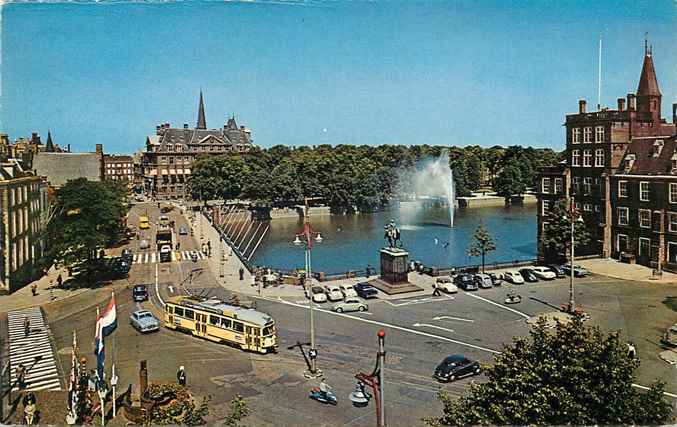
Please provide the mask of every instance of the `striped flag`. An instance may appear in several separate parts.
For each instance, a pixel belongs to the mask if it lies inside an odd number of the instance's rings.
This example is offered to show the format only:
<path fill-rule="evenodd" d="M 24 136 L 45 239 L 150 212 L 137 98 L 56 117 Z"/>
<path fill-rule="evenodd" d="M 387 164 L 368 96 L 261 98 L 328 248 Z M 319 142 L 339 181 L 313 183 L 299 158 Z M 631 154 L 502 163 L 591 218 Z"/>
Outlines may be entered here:
<path fill-rule="evenodd" d="M 99 313 L 99 310 L 97 306 L 97 314 L 95 338 L 95 354 L 97 358 L 97 373 L 99 380 L 103 380 L 104 376 L 105 351 L 104 346 L 104 338 L 112 333 L 115 329 L 117 325 L 117 321 L 115 297 L 113 292 L 110 302 L 102 314 Z"/>
<path fill-rule="evenodd" d="M 72 363 L 70 375 L 69 379 L 68 392 L 68 407 L 73 413 L 76 409 L 77 405 L 77 390 L 78 366 L 76 353 L 77 349 L 77 339 L 76 332 L 74 329 L 73 334 Z"/>

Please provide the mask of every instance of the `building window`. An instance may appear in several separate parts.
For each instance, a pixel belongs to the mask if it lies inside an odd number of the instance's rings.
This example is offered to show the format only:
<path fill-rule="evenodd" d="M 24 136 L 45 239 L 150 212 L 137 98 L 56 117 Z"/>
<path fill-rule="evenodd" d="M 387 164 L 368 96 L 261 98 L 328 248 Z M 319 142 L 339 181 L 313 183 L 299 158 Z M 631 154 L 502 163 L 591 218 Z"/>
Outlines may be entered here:
<path fill-rule="evenodd" d="M 592 127 L 585 127 L 584 130 L 584 137 L 583 142 L 586 143 L 592 142 Z"/>
<path fill-rule="evenodd" d="M 583 155 L 583 165 L 584 167 L 588 167 L 592 166 L 592 154 L 591 150 L 584 150 Z"/>
<path fill-rule="evenodd" d="M 596 149 L 595 152 L 595 167 L 603 167 L 604 165 L 604 149 Z"/>
<path fill-rule="evenodd" d="M 650 254 L 650 239 L 641 237 L 639 239 L 639 250 L 638 255 L 641 256 L 649 256 Z"/>
<path fill-rule="evenodd" d="M 572 150 L 572 166 L 580 166 L 580 155 L 579 150 Z"/>
<path fill-rule="evenodd" d="M 543 222 L 542 225 L 542 230 L 544 234 L 547 231 L 549 224 L 548 222 Z"/>
<path fill-rule="evenodd" d="M 580 143 L 580 140 L 581 132 L 580 128 L 573 128 L 572 131 L 572 143 Z"/>
<path fill-rule="evenodd" d="M 649 182 L 640 182 L 640 201 L 649 201 Z"/>
<path fill-rule="evenodd" d="M 669 202 L 672 203 L 677 203 L 677 183 L 670 183 L 669 186 Z"/>
<path fill-rule="evenodd" d="M 618 219 L 618 225 L 628 225 L 629 209 L 626 207 L 619 207 L 618 209 L 617 207 Z"/>
<path fill-rule="evenodd" d="M 563 179 L 561 178 L 555 178 L 554 181 L 554 192 L 555 194 L 559 194 L 563 193 Z"/>
<path fill-rule="evenodd" d="M 591 194 L 592 178 L 590 177 L 585 177 L 583 180 L 583 189 L 584 195 L 588 195 Z"/>
<path fill-rule="evenodd" d="M 547 216 L 549 213 L 550 201 L 548 200 L 543 200 L 542 203 L 542 216 Z"/>
<path fill-rule="evenodd" d="M 651 226 L 651 212 L 650 210 L 640 209 L 639 212 L 639 226 L 642 228 L 650 228 Z"/>
<path fill-rule="evenodd" d="M 599 213 L 600 211 L 600 205 L 594 205 L 594 212 Z"/>
<path fill-rule="evenodd" d="M 677 233 L 677 213 L 672 212 L 668 212 L 667 214 L 668 220 L 668 231 L 673 233 Z"/>
<path fill-rule="evenodd" d="M 574 177 L 573 180 L 573 184 L 574 194 L 576 194 L 580 193 L 580 177 Z"/>
<path fill-rule="evenodd" d="M 604 141 L 604 126 L 596 126 L 595 131 L 595 141 L 596 143 L 600 143 Z"/>
<path fill-rule="evenodd" d="M 591 212 L 592 210 L 592 205 L 588 203 L 585 203 L 583 206 L 583 210 L 587 212 Z"/>
<path fill-rule="evenodd" d="M 545 176 L 542 180 L 542 193 L 549 193 L 550 191 L 550 178 L 546 177 Z"/>
<path fill-rule="evenodd" d="M 621 198 L 627 198 L 628 196 L 627 185 L 627 181 L 619 181 L 618 184 L 618 197 Z"/>

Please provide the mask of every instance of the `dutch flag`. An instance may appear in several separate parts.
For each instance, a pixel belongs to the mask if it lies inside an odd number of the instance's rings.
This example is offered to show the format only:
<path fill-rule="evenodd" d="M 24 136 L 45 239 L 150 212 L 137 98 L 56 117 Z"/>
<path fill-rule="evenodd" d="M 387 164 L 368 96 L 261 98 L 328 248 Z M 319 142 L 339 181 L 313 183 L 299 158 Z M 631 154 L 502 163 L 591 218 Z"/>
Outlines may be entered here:
<path fill-rule="evenodd" d="M 104 338 L 112 333 L 115 329 L 117 325 L 117 321 L 115 297 L 113 292 L 110 302 L 103 313 L 99 314 L 97 307 L 97 314 L 95 338 L 95 354 L 97 358 L 97 374 L 100 380 L 103 380 L 105 355 L 104 346 Z"/>

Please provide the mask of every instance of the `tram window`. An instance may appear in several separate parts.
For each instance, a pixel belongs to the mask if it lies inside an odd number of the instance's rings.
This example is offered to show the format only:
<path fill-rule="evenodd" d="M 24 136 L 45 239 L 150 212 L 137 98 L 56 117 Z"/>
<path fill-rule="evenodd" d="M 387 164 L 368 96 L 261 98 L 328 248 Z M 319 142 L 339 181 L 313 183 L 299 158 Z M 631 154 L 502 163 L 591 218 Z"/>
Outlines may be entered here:
<path fill-rule="evenodd" d="M 238 322 L 233 322 L 233 329 L 238 332 L 243 332 L 244 330 L 244 326 L 242 323 Z"/>
<path fill-rule="evenodd" d="M 175 307 L 174 310 L 174 314 L 178 316 L 184 316 L 184 312 L 183 308 Z"/>
<path fill-rule="evenodd" d="M 218 326 L 219 324 L 219 318 L 220 317 L 211 315 L 209 320 L 211 325 L 215 325 Z"/>
<path fill-rule="evenodd" d="M 260 336 L 261 330 L 260 328 L 252 328 L 253 332 L 253 335 L 258 336 Z"/>
<path fill-rule="evenodd" d="M 220 327 L 226 329 L 230 329 L 231 327 L 231 321 L 230 319 L 220 318 L 221 322 Z"/>
<path fill-rule="evenodd" d="M 166 305 L 165 308 L 166 308 L 166 312 L 171 314 L 172 312 L 172 307 L 168 305 Z"/>
<path fill-rule="evenodd" d="M 185 312 L 185 317 L 190 319 L 194 319 L 194 312 L 191 310 L 186 309 Z"/>
<path fill-rule="evenodd" d="M 273 328 L 274 327 L 270 326 L 263 329 L 263 334 L 264 336 L 269 335 L 273 333 Z"/>

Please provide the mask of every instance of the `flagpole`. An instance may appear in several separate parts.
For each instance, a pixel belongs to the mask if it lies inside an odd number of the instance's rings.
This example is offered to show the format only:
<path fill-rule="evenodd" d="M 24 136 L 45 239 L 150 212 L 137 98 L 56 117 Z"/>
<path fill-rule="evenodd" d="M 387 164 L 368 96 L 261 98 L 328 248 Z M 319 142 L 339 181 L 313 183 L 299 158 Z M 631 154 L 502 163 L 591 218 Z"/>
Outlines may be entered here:
<path fill-rule="evenodd" d="M 112 417 L 115 418 L 116 414 L 116 390 L 117 378 L 115 372 L 116 350 L 117 350 L 116 343 L 116 334 L 113 334 L 112 371 L 111 377 L 112 395 Z M 113 301 L 115 298 L 114 292 L 111 292 Z M 117 313 L 116 315 L 116 323 L 117 321 Z M 117 309 L 115 305 L 115 310 Z"/>
<path fill-rule="evenodd" d="M 103 381 L 103 378 L 98 378 L 98 394 L 100 398 L 100 402 L 101 422 L 102 427 L 105 426 L 104 396 L 101 391 L 101 385 Z M 98 325 L 100 314 L 99 308 L 97 305 L 97 324 L 96 328 L 98 334 Z M 102 330 L 98 340 L 102 340 L 100 346 L 103 346 L 103 339 L 104 341 L 103 332 Z M 99 377 L 98 372 L 99 374 L 98 365 L 98 353 L 97 356 L 97 377 Z M 105 359 L 104 361 L 104 368 L 105 366 Z"/>

